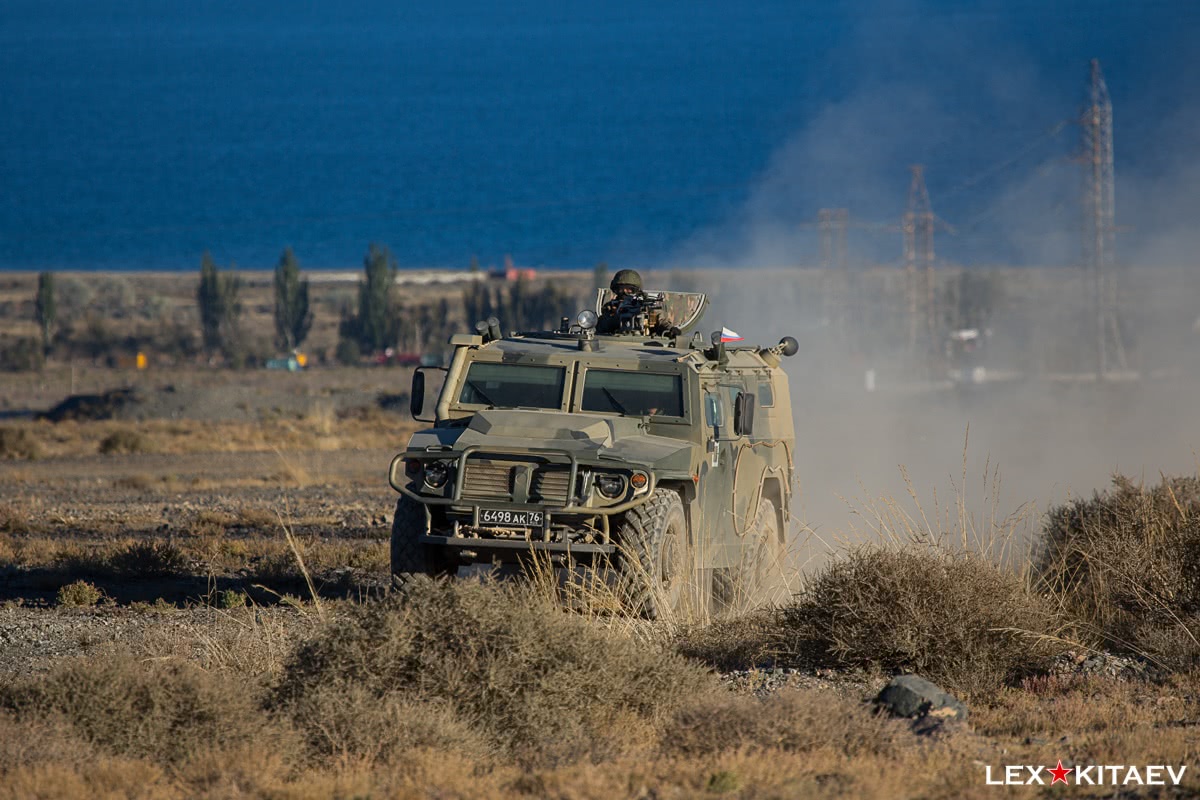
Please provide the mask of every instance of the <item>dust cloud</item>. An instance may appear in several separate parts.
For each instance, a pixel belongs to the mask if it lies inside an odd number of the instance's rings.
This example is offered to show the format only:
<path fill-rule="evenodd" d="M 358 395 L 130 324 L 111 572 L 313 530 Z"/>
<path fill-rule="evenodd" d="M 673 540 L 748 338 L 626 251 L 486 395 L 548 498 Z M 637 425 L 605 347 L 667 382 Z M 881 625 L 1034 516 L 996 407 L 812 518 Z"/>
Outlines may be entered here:
<path fill-rule="evenodd" d="M 1105 56 L 1100 42 L 1063 40 L 1062 48 L 1079 50 L 1048 59 L 1017 29 L 1032 22 L 991 15 L 927 15 L 929 3 L 867 3 L 857 46 L 813 81 L 856 76 L 841 100 L 819 110 L 768 160 L 741 208 L 723 224 L 698 234 L 658 268 L 674 288 L 710 291 L 713 301 L 705 329 L 728 327 L 764 345 L 791 334 L 801 342 L 801 353 L 786 363 L 795 414 L 799 517 L 814 564 L 839 543 L 874 537 L 867 501 L 888 496 L 912 516 L 956 515 L 959 497 L 980 529 L 992 515 L 1026 514 L 1018 536 L 1032 536 L 1050 505 L 1107 487 L 1115 473 L 1155 483 L 1161 474 L 1195 473 L 1200 447 L 1200 240 L 1194 224 L 1200 169 L 1197 111 L 1187 104 L 1160 104 L 1165 86 L 1130 86 L 1156 72 L 1186 81 L 1195 56 L 1162 54 L 1142 65 L 1140 77 L 1106 69 L 1114 97 L 1120 329 L 1127 360 L 1120 375 L 1096 381 L 1095 319 L 1081 268 L 1079 130 L 1072 122 L 1082 106 L 1088 58 Z M 926 163 L 933 210 L 956 229 L 938 232 L 935 331 L 911 348 L 898 223 L 905 208 L 910 163 Z M 991 333 L 969 362 L 947 356 L 947 335 L 959 325 L 952 290 L 963 274 L 991 276 L 997 288 L 979 325 Z M 821 270 L 815 218 L 820 208 L 848 207 L 852 220 L 874 223 L 848 231 L 846 265 L 839 271 Z M 918 22 L 928 51 L 903 51 L 904 27 Z M 991 110 L 984 119 L 966 112 L 982 103 Z"/>
<path fill-rule="evenodd" d="M 1067 293 L 1077 282 L 1077 269 L 1041 270 L 1035 288 L 1049 295 L 1039 304 L 1019 296 L 1000 302 L 993 319 L 994 339 L 1009 336 L 1015 325 L 1037 323 L 1060 338 L 1054 347 L 1033 337 L 980 358 L 984 380 L 977 382 L 935 358 L 936 370 L 904 352 L 898 314 L 858 322 L 864 328 L 851 337 L 822 315 L 822 274 L 817 271 L 769 271 L 744 269 L 736 282 L 723 281 L 721 272 L 698 271 L 674 278 L 686 288 L 719 287 L 704 324 L 714 330 L 726 325 L 755 343 L 772 344 L 785 334 L 798 338 L 801 352 L 783 364 L 790 380 L 796 435 L 795 465 L 799 493 L 794 512 L 811 566 L 848 542 L 869 541 L 878 535 L 870 505 L 883 497 L 914 518 L 926 517 L 930 528 L 952 531 L 957 542 L 959 501 L 985 541 L 991 518 L 1013 533 L 1010 553 L 1024 552 L 1045 511 L 1053 504 L 1107 487 L 1115 473 L 1155 483 L 1161 474 L 1189 474 L 1197 471 L 1200 447 L 1200 338 L 1189 327 L 1190 305 L 1176 303 L 1166 315 L 1160 302 L 1152 305 L 1159 325 L 1129 334 L 1131 367 L 1141 368 L 1098 383 L 1092 373 L 1086 323 L 1072 338 L 1070 325 L 1084 316 L 1069 303 L 1054 302 L 1054 292 Z"/>

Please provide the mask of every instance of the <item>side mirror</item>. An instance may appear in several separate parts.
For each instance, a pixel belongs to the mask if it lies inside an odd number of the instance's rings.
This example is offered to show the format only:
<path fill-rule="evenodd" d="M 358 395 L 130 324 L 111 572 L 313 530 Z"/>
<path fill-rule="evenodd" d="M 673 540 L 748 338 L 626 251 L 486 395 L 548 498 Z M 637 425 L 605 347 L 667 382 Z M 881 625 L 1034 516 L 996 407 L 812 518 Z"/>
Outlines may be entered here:
<path fill-rule="evenodd" d="M 788 357 L 792 357 L 798 352 L 799 346 L 798 342 L 794 337 L 786 336 L 780 340 L 780 349 L 781 355 Z"/>
<path fill-rule="evenodd" d="M 410 392 L 410 412 L 414 420 L 421 422 L 436 422 L 435 419 L 422 418 L 425 401 L 426 388 L 426 378 L 425 371 L 430 370 L 436 370 L 444 373 L 449 371 L 445 367 L 433 366 L 418 366 L 413 374 Z"/>
<path fill-rule="evenodd" d="M 750 436 L 753 432 L 753 428 L 756 398 L 753 393 L 741 392 L 735 400 L 734 419 L 734 433 L 739 436 Z"/>
<path fill-rule="evenodd" d="M 424 372 L 418 368 L 413 374 L 410 395 L 410 413 L 414 419 L 418 419 L 422 413 L 424 404 L 424 397 L 426 389 L 426 384 Z"/>

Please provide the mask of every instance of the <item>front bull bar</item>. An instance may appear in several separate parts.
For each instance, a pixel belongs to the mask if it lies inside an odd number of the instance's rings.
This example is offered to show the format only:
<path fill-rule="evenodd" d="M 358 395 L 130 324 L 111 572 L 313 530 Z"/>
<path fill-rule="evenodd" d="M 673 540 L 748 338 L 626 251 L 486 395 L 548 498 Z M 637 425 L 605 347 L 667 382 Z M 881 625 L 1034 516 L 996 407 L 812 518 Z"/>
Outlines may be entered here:
<path fill-rule="evenodd" d="M 396 491 L 424 504 L 470 506 L 473 510 L 473 518 L 477 525 L 480 505 L 478 501 L 462 499 L 466 462 L 469 456 L 477 454 L 499 459 L 533 455 L 554 459 L 551 463 L 569 463 L 567 505 L 554 507 L 538 504 L 522 504 L 499 501 L 499 505 L 505 505 L 517 509 L 530 509 L 562 514 L 610 515 L 622 513 L 645 502 L 652 494 L 656 485 L 655 473 L 647 469 L 648 483 L 646 490 L 617 505 L 600 507 L 591 507 L 578 504 L 575 489 L 580 466 L 577 455 L 565 449 L 547 448 L 531 448 L 517 452 L 486 451 L 482 445 L 470 445 L 462 450 L 456 458 L 454 491 L 450 497 L 439 497 L 419 494 L 399 479 L 402 475 L 404 462 L 410 458 L 421 461 L 444 460 L 445 456 L 436 451 L 423 453 L 420 457 L 405 453 L 397 454 L 390 462 L 388 474 L 389 485 Z M 585 464 L 601 469 L 604 464 Z"/>

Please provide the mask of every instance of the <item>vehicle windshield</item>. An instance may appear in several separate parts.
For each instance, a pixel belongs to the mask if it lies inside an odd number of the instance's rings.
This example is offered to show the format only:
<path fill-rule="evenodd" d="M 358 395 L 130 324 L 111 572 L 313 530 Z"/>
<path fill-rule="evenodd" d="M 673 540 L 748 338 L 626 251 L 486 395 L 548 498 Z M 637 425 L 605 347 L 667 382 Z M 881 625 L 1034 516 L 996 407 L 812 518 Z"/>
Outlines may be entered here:
<path fill-rule="evenodd" d="M 643 372 L 589 369 L 586 373 L 582 398 L 581 409 L 585 411 L 611 412 L 634 416 L 683 416 L 682 389 L 682 377 L 677 374 L 658 374 Z"/>
<path fill-rule="evenodd" d="M 530 408 L 561 409 L 565 372 L 564 367 L 519 365 L 484 362 L 472 362 L 469 367 L 461 388 L 458 400 L 459 404 L 480 405 L 502 408 L 526 407 Z"/>

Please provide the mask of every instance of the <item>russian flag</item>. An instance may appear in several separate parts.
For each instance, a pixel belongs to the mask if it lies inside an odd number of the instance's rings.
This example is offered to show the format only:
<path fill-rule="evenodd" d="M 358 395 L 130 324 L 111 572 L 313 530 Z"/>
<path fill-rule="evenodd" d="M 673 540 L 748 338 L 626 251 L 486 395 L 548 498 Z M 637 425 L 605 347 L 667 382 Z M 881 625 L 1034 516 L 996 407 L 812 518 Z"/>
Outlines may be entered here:
<path fill-rule="evenodd" d="M 743 341 L 743 337 L 737 333 L 723 326 L 721 333 L 720 342 L 725 343 L 730 342 Z"/>

